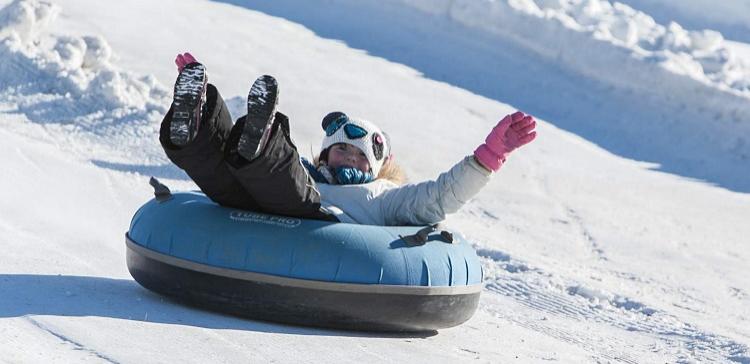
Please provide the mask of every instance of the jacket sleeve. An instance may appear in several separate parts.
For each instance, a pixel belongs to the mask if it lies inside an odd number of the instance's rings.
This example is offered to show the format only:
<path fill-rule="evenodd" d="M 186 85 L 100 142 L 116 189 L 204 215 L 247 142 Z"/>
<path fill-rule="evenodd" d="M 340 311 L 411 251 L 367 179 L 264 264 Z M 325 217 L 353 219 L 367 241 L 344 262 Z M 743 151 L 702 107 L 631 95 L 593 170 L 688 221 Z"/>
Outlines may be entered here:
<path fill-rule="evenodd" d="M 468 156 L 454 166 L 448 171 L 441 174 L 437 179 L 414 184 L 410 184 L 388 190 L 379 195 L 376 199 L 381 199 L 380 204 L 386 225 L 424 225 L 437 223 L 445 219 L 445 215 L 456 211 L 478 193 L 489 181 L 492 173 L 480 165 L 472 156 Z"/>

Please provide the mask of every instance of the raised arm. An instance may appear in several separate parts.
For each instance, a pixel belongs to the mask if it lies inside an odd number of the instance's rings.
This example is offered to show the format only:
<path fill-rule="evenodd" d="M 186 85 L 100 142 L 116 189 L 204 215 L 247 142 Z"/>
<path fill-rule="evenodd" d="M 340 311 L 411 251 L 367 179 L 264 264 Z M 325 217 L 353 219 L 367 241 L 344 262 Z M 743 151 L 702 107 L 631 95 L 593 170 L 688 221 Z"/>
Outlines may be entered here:
<path fill-rule="evenodd" d="M 448 171 L 440 175 L 437 179 L 416 184 L 407 185 L 387 191 L 380 195 L 382 212 L 387 225 L 423 225 L 436 223 L 445 219 L 446 214 L 455 212 L 478 193 L 488 182 L 493 172 L 499 170 L 510 153 L 516 149 L 534 140 L 536 136 L 534 129 L 536 125 L 534 118 L 521 112 L 517 112 L 506 116 L 494 127 L 485 140 L 475 151 L 473 156 L 467 157 L 455 165 Z"/>
<path fill-rule="evenodd" d="M 487 183 L 491 176 L 491 172 L 479 164 L 474 157 L 470 156 L 465 158 L 434 180 L 425 181 L 420 183 L 406 185 L 386 191 L 378 197 L 386 225 L 424 225 L 437 223 L 445 219 L 446 214 L 455 212 L 479 192 Z"/>

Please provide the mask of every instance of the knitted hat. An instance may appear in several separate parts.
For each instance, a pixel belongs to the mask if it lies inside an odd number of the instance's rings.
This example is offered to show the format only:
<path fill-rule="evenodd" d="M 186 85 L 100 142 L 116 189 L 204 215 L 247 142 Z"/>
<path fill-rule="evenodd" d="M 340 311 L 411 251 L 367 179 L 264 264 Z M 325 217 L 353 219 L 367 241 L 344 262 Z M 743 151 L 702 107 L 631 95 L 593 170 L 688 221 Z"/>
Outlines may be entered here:
<path fill-rule="evenodd" d="M 331 146 L 338 143 L 344 143 L 352 145 L 360 149 L 365 155 L 370 165 L 372 176 L 377 177 L 379 172 L 390 153 L 390 144 L 387 135 L 374 124 L 366 120 L 360 119 L 352 119 L 342 112 L 332 112 L 324 117 L 322 123 L 322 127 L 326 134 L 322 143 L 321 151 L 325 150 Z"/>

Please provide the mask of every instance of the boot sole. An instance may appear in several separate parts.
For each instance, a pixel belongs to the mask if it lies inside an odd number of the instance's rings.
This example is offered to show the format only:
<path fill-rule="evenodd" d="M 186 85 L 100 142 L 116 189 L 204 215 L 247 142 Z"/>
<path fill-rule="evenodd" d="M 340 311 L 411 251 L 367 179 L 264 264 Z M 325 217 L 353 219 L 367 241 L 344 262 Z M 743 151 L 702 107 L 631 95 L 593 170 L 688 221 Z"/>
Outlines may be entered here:
<path fill-rule="evenodd" d="M 243 130 L 238 143 L 238 153 L 247 160 L 251 161 L 258 157 L 262 152 L 269 138 L 278 100 L 278 82 L 271 76 L 267 75 L 263 75 L 254 82 L 249 92 L 247 102 L 247 113 Z"/>
<path fill-rule="evenodd" d="M 172 143 L 179 146 L 183 146 L 189 143 L 194 137 L 197 132 L 204 92 L 207 82 L 205 67 L 199 63 L 193 63 L 186 66 L 175 81 L 172 119 L 170 125 L 170 139 Z"/>

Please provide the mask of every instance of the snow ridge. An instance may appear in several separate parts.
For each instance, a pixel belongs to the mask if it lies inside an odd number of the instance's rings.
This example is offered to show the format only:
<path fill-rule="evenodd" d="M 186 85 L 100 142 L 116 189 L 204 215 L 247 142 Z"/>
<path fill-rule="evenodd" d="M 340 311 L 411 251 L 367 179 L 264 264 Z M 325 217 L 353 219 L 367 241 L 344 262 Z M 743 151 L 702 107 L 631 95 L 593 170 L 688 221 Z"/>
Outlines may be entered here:
<path fill-rule="evenodd" d="M 720 1 L 710 0 L 674 0 L 670 1 L 660 0 L 619 0 L 623 3 L 646 12 L 663 23 L 673 20 L 692 28 L 708 28 L 720 31 L 727 38 L 749 43 L 750 39 L 750 2 L 743 0 L 724 0 Z"/>
<path fill-rule="evenodd" d="M 143 119 L 153 112 L 163 113 L 168 102 L 169 92 L 151 76 L 138 78 L 115 67 L 112 63 L 113 53 L 108 43 L 101 36 L 89 36 L 77 37 L 62 35 L 49 35 L 45 33 L 46 26 L 52 22 L 61 10 L 57 5 L 38 0 L 16 0 L 0 11 L 0 59 L 4 59 L 0 67 L 0 102 L 16 104 L 19 112 L 24 114 L 32 121 L 39 123 L 71 123 L 90 131 L 96 131 L 99 125 L 125 122 L 136 119 Z"/>
<path fill-rule="evenodd" d="M 98 165 L 116 169 L 139 170 L 159 166 L 159 175 L 180 175 L 175 168 L 169 165 L 154 136 L 158 134 L 158 123 L 171 101 L 171 90 L 164 88 L 153 75 L 137 76 L 114 65 L 115 56 L 108 42 L 102 36 L 74 36 L 50 33 L 47 29 L 61 11 L 60 7 L 49 2 L 38 0 L 15 0 L 0 10 L 0 76 L 0 115 L 5 115 L 7 120 L 30 121 L 11 123 L 17 132 L 36 138 L 48 138 L 58 146 Z"/>

